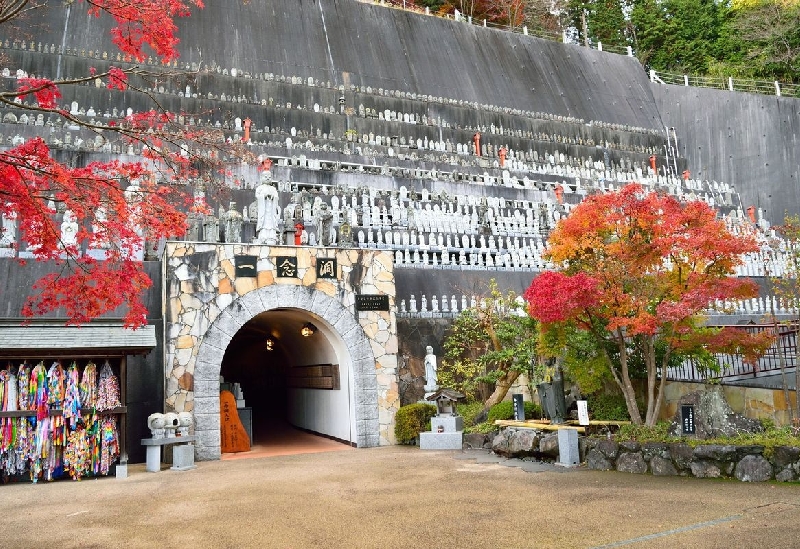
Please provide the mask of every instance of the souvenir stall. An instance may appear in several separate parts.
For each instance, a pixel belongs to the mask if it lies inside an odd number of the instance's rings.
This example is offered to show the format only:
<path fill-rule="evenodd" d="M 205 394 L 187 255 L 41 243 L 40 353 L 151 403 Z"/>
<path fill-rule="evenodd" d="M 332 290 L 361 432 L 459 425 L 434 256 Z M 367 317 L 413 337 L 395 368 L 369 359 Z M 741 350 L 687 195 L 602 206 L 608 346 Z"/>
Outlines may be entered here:
<path fill-rule="evenodd" d="M 126 359 L 128 355 L 148 351 L 147 347 L 113 347 L 127 342 L 115 336 L 101 342 L 102 335 L 112 336 L 123 327 L 90 327 L 74 328 L 60 327 L 59 338 L 65 345 L 61 349 L 29 347 L 42 328 L 0 327 L 0 476 L 28 478 L 33 482 L 69 478 L 77 480 L 86 477 L 107 475 L 114 472 L 114 466 L 126 453 L 125 428 L 127 410 L 125 403 Z M 146 330 L 136 338 L 146 345 L 155 344 L 154 330 Z M 10 342 L 9 337 L 20 330 L 33 330 L 25 333 L 25 341 Z M 65 335 L 76 336 L 65 340 Z"/>

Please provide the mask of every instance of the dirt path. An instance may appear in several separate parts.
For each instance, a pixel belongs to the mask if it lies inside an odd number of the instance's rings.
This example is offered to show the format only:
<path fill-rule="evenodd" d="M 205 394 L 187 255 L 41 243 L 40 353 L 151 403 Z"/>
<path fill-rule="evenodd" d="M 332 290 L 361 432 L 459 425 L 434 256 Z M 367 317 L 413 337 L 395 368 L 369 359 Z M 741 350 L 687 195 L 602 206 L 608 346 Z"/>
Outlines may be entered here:
<path fill-rule="evenodd" d="M 424 548 L 437 546 L 481 548 L 576 547 L 622 546 L 654 548 L 726 547 L 800 547 L 800 488 L 796 485 L 758 484 L 678 478 L 666 478 L 581 470 L 529 472 L 499 464 L 483 464 L 454 452 L 427 452 L 405 446 L 299 455 L 200 463 L 195 471 L 148 473 L 139 465 L 129 467 L 129 478 L 0 486 L 0 505 L 3 510 L 0 547 L 129 548 L 169 547 L 192 548 L 280 548 L 339 547 Z"/>

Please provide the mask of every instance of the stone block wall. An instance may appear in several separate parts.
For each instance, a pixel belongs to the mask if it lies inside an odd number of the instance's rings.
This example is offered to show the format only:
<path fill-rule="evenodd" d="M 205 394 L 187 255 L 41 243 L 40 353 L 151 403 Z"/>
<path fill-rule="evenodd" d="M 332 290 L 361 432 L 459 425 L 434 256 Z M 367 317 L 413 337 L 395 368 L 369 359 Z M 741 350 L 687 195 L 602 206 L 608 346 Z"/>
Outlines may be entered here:
<path fill-rule="evenodd" d="M 751 419 L 772 419 L 776 425 L 789 425 L 789 406 L 795 407 L 796 391 L 789 391 L 790 402 L 787 403 L 782 390 L 778 389 L 722 385 L 723 395 L 733 411 Z M 659 418 L 670 421 L 678 410 L 678 403 L 682 396 L 701 390 L 707 386 L 703 384 L 683 382 L 671 382 L 666 385 L 664 403 Z"/>
<path fill-rule="evenodd" d="M 777 447 L 769 451 L 758 445 L 743 446 L 710 444 L 693 447 L 685 443 L 641 443 L 634 441 L 617 442 L 609 439 L 581 437 L 579 441 L 580 457 L 588 469 L 599 470 L 614 470 L 622 472 L 660 476 L 691 476 L 701 478 L 733 478 L 747 482 L 761 482 L 771 480 L 786 482 L 800 480 L 800 447 Z M 490 440 L 493 453 L 510 458 L 532 457 L 549 461 L 559 459 L 558 434 L 534 429 L 504 428 Z M 484 438 L 464 440 L 472 447 L 484 447 Z"/>
<path fill-rule="evenodd" d="M 800 447 L 778 447 L 767 453 L 763 446 L 742 446 L 711 444 L 692 447 L 685 443 L 639 443 L 635 441 L 618 442 L 603 439 L 585 438 L 582 442 L 587 468 L 597 470 L 615 470 L 623 472 L 643 474 L 648 473 L 658 476 L 692 476 L 700 478 L 733 478 L 747 482 L 761 482 L 775 479 L 784 482 L 797 480 L 800 472 Z"/>

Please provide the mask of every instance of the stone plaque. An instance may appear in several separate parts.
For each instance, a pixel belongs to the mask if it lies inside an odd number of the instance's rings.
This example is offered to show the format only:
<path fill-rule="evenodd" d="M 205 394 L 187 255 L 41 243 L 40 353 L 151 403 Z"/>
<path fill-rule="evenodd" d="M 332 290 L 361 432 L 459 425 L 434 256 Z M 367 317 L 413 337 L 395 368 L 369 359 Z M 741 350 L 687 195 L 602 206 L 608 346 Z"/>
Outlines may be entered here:
<path fill-rule="evenodd" d="M 318 279 L 333 279 L 337 278 L 337 260 L 334 258 L 317 258 L 316 269 Z"/>
<path fill-rule="evenodd" d="M 681 405 L 681 409 L 682 431 L 683 434 L 695 434 L 695 433 L 694 405 Z"/>
<path fill-rule="evenodd" d="M 257 263 L 258 257 L 256 256 L 243 255 L 235 257 L 235 277 L 257 277 Z"/>
<path fill-rule="evenodd" d="M 298 276 L 297 259 L 296 257 L 288 256 L 277 256 L 276 261 L 277 277 L 286 278 L 295 278 Z"/>
<path fill-rule="evenodd" d="M 355 305 L 356 311 L 389 311 L 389 300 L 388 295 L 365 295 L 361 294 L 355 296 Z"/>

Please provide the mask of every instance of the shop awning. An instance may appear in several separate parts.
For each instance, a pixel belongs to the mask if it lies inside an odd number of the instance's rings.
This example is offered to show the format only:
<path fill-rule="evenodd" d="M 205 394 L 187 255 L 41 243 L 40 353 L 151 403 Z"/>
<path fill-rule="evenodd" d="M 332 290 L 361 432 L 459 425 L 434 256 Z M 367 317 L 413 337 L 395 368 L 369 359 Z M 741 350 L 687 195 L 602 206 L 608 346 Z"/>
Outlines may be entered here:
<path fill-rule="evenodd" d="M 149 325 L 133 330 L 125 328 L 119 324 L 107 325 L 92 324 L 77 327 L 52 324 L 37 324 L 29 326 L 9 325 L 0 325 L 0 356 L 33 356 L 70 355 L 97 356 L 105 354 L 124 355 L 145 354 L 157 345 L 155 326 Z"/>

